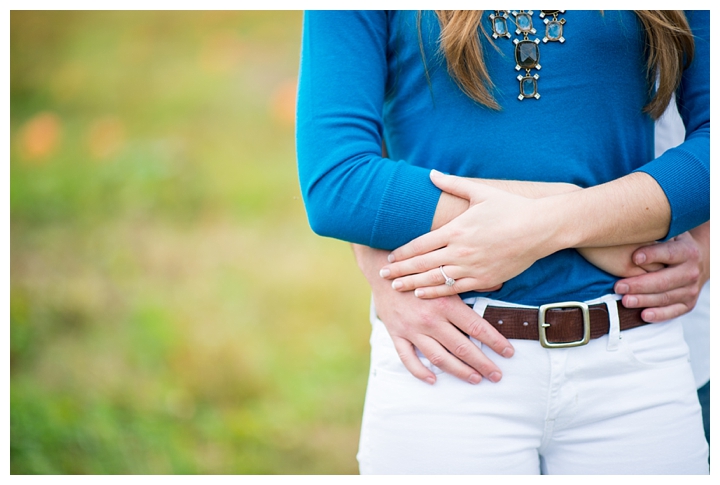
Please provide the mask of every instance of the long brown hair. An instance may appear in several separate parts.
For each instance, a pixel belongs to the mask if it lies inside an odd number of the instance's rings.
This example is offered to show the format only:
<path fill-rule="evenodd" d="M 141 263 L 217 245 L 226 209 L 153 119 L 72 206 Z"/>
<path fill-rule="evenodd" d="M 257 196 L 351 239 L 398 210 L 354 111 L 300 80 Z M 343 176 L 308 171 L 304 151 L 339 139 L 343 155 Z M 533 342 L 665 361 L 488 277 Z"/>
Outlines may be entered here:
<path fill-rule="evenodd" d="M 658 80 L 657 90 L 643 110 L 656 119 L 662 114 L 670 102 L 672 94 L 679 86 L 683 70 L 690 64 L 694 55 L 694 43 L 691 31 L 684 13 L 676 10 L 634 11 L 645 29 L 648 86 L 651 94 Z M 501 109 L 490 92 L 493 85 L 484 62 L 478 29 L 478 27 L 494 47 L 493 41 L 482 24 L 483 11 L 474 11 L 452 10 L 454 11 L 435 11 L 441 27 L 440 46 L 447 62 L 448 70 L 463 92 L 476 101 L 493 109 Z"/>

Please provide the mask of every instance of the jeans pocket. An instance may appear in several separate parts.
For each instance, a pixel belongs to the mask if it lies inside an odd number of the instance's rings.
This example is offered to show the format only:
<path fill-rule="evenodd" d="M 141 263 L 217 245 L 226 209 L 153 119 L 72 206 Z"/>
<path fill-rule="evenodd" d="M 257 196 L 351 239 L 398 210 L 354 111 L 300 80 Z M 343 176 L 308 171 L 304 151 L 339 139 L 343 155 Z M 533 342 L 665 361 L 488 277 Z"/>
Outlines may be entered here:
<path fill-rule="evenodd" d="M 681 322 L 676 321 L 651 324 L 622 332 L 621 347 L 631 360 L 644 366 L 655 367 L 666 367 L 689 363 L 689 350 L 684 338 Z"/>

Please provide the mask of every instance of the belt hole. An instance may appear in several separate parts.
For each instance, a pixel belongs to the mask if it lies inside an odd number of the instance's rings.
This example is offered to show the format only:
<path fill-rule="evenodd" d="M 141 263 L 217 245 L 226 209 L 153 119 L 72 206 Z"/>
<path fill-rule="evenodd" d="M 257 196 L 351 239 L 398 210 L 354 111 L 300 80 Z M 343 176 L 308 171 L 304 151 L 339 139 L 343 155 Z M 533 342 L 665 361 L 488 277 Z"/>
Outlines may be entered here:
<path fill-rule="evenodd" d="M 524 322 L 523 323 L 524 326 L 528 326 L 530 324 L 526 321 Z"/>
<path fill-rule="evenodd" d="M 498 320 L 498 324 L 501 325 L 503 324 L 503 320 Z"/>

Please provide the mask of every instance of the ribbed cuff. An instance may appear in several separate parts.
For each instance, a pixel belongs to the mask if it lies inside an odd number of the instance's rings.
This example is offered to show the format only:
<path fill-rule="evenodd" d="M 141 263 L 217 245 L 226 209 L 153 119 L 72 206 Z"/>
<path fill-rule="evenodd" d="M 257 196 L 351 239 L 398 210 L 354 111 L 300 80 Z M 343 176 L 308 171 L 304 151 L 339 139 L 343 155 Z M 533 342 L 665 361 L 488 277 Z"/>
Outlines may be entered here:
<path fill-rule="evenodd" d="M 671 210 L 671 221 L 668 233 L 663 240 L 666 240 L 700 225 L 710 219 L 710 184 L 709 169 L 698 157 L 680 147 L 668 151 L 660 157 L 634 171 L 647 173 L 655 179 L 663 190 L 670 204 Z"/>
<path fill-rule="evenodd" d="M 433 185 L 429 177 L 430 170 L 410 165 L 403 161 L 398 161 L 384 191 L 373 228 L 371 239 L 371 246 L 377 248 L 391 250 L 403 245 L 415 238 L 430 231 L 441 190 Z"/>

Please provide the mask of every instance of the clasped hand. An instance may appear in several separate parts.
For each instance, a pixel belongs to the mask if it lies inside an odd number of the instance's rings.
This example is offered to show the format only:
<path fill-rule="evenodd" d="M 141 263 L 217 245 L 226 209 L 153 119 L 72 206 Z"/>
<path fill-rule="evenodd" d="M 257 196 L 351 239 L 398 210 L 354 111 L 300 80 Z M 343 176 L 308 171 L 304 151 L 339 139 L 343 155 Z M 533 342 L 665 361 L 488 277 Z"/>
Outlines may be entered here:
<path fill-rule="evenodd" d="M 539 259 L 555 252 L 550 241 L 553 235 L 552 224 L 545 224 L 546 216 L 542 207 L 542 199 L 529 199 L 463 178 L 442 174 L 434 170 L 430 175 L 434 184 L 443 191 L 471 201 L 468 210 L 440 228 L 416 239 L 390 253 L 388 259 L 391 263 L 381 270 L 380 275 L 384 278 L 393 280 L 392 287 L 400 291 L 415 291 L 415 295 L 421 298 L 435 298 L 474 290 L 481 291 L 492 291 L 497 289 L 505 282 L 523 272 Z M 456 281 L 452 286 L 445 285 L 446 280 L 439 268 L 442 264 L 447 275 Z"/>

